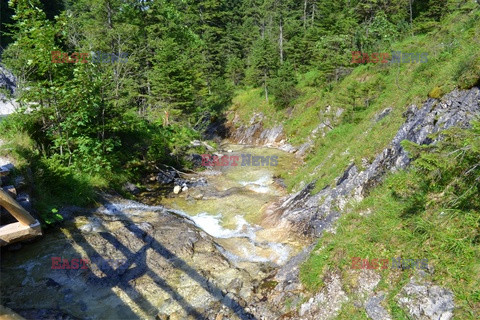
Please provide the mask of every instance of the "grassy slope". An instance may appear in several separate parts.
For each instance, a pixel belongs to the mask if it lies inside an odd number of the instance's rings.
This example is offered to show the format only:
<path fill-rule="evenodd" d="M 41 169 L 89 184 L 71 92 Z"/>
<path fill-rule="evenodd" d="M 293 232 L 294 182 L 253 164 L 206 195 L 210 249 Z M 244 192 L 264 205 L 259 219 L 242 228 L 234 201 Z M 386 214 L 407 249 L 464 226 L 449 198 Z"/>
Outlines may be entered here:
<path fill-rule="evenodd" d="M 301 76 L 299 85 L 302 95 L 297 100 L 289 117 L 284 110 L 276 110 L 274 106 L 265 102 L 261 89 L 250 89 L 238 92 L 234 99 L 232 108 L 246 124 L 255 112 L 263 112 L 268 118 L 265 123 L 267 127 L 279 122 L 283 122 L 290 144 L 299 145 L 306 141 L 308 136 L 328 115 L 324 113 L 327 106 L 332 106 L 334 110 L 341 108 L 347 112 L 353 109 L 353 100 L 361 110 L 353 112 L 353 119 L 337 123 L 325 137 L 316 139 L 314 149 L 307 158 L 307 163 L 296 175 L 285 177 L 290 190 L 297 190 L 305 183 L 318 178 L 317 191 L 334 181 L 353 160 L 361 168 L 363 158 L 370 161 L 389 143 L 403 122 L 402 114 L 410 104 L 420 105 L 431 92 L 433 96 L 451 91 L 456 87 L 469 88 L 478 80 L 480 72 L 480 16 L 466 10 L 450 16 L 439 30 L 425 36 L 410 37 L 393 46 L 392 50 L 407 52 L 429 52 L 429 63 L 379 64 L 367 64 L 356 67 L 350 75 L 330 88 L 317 88 L 310 85 L 318 74 L 314 71 Z M 380 122 L 374 124 L 375 115 L 390 106 L 393 112 Z M 368 107 L 363 108 L 368 99 Z"/>
<path fill-rule="evenodd" d="M 254 112 L 262 112 L 269 117 L 265 125 L 270 126 L 277 122 L 282 122 L 292 144 L 298 145 L 305 142 L 311 131 L 327 116 L 323 112 L 328 105 L 350 111 L 354 102 L 362 107 L 351 114 L 350 119 L 342 118 L 324 138 L 316 138 L 313 150 L 307 158 L 306 164 L 293 175 L 285 177 L 290 190 L 298 190 L 306 183 L 317 179 L 316 191 L 333 182 L 352 161 L 362 169 L 362 158 L 371 162 L 378 153 L 386 147 L 404 121 L 402 114 L 410 103 L 420 105 L 428 96 L 437 97 L 458 87 L 467 89 L 477 83 L 480 76 L 480 13 L 470 7 L 449 16 L 437 30 L 427 35 L 410 37 L 394 45 L 392 49 L 407 52 L 429 52 L 429 63 L 414 63 L 390 65 L 372 64 L 359 66 L 347 77 L 330 88 L 317 88 L 311 85 L 317 75 L 315 71 L 301 76 L 299 87 L 302 91 L 302 97 L 298 98 L 290 115 L 265 103 L 260 88 L 241 91 L 234 100 L 233 110 L 246 122 Z M 318 291 L 323 285 L 322 279 L 328 269 L 341 272 L 347 293 L 354 287 L 359 273 L 352 272 L 350 264 L 353 257 L 388 259 L 399 257 L 418 259 L 426 258 L 435 269 L 432 281 L 454 290 L 457 308 L 454 315 L 459 319 L 480 319 L 480 257 L 479 246 L 472 241 L 479 226 L 478 212 L 461 212 L 434 206 L 415 216 L 404 216 L 407 204 L 393 197 L 392 190 L 399 192 L 409 187 L 409 183 L 421 178 L 412 171 L 393 174 L 367 198 L 361 204 L 353 204 L 340 220 L 336 234 L 326 234 L 301 271 L 302 281 L 310 291 Z M 394 297 L 408 281 L 413 271 L 395 272 L 387 269 L 381 272 L 382 278 L 378 290 L 389 290 L 385 305 L 395 319 L 409 319 L 396 303 Z M 339 319 L 367 319 L 365 312 L 349 304 L 342 309 Z M 392 113 L 376 124 L 373 120 L 376 115 L 387 107 L 392 107 Z M 368 107 L 362 108 L 367 98 L 369 102 Z"/>

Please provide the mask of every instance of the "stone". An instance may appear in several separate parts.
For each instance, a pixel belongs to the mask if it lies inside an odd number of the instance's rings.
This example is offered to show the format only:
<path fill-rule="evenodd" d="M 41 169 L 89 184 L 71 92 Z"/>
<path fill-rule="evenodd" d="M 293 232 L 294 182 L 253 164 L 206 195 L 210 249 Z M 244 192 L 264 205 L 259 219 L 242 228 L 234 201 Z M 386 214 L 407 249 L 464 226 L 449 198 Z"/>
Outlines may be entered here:
<path fill-rule="evenodd" d="M 174 184 L 183 187 L 181 188 L 186 187 L 191 188 L 196 187 L 203 186 L 207 185 L 207 180 L 204 178 L 200 178 L 196 180 L 188 180 L 181 178 L 175 178 L 174 180 Z"/>
<path fill-rule="evenodd" d="M 378 122 L 390 114 L 392 110 L 393 109 L 389 107 L 389 108 L 384 109 L 382 112 L 377 115 L 376 114 L 375 121 L 376 122 Z"/>
<path fill-rule="evenodd" d="M 375 320 L 390 320 L 392 319 L 390 315 L 381 304 L 381 303 L 385 298 L 385 294 L 381 293 L 377 295 L 373 296 L 368 299 L 365 305 L 365 309 L 367 314 L 370 319 Z"/>
<path fill-rule="evenodd" d="M 195 200 L 199 200 L 203 199 L 204 195 L 201 193 L 196 193 L 198 194 L 194 194 L 193 197 Z"/>
<path fill-rule="evenodd" d="M 39 222 L 37 220 L 37 223 L 30 226 L 26 226 L 19 222 L 13 223 L 0 227 L 0 246 L 2 246 L 13 243 L 37 237 L 42 235 L 41 227 Z"/>
<path fill-rule="evenodd" d="M 185 186 L 182 188 L 182 192 L 184 192 L 188 191 L 189 188 L 186 186 Z"/>
<path fill-rule="evenodd" d="M 178 186 L 175 186 L 173 190 L 174 194 L 178 194 L 180 193 L 182 189 L 181 187 L 177 185 Z"/>
<path fill-rule="evenodd" d="M 342 283 L 338 274 L 333 273 L 333 274 L 328 275 L 325 281 L 325 288 L 313 297 L 309 299 L 309 301 L 301 305 L 299 313 L 301 319 L 333 319 L 337 316 L 341 309 L 342 304 L 349 300 L 342 288 Z"/>
<path fill-rule="evenodd" d="M 161 170 L 157 175 L 157 181 L 162 184 L 169 184 L 175 181 L 173 180 L 178 177 L 178 173 L 175 170 L 171 169 L 169 170 Z"/>
<path fill-rule="evenodd" d="M 178 319 L 200 319 L 183 309 L 182 305 L 195 311 L 206 319 L 213 319 L 221 312 L 225 319 L 254 319 L 244 311 L 246 296 L 243 291 L 251 293 L 258 282 L 257 275 L 235 266 L 221 252 L 214 238 L 199 229 L 185 217 L 158 206 L 148 206 L 137 202 L 109 197 L 100 208 L 77 212 L 69 230 L 71 238 L 75 240 L 74 246 L 64 244 L 67 240 L 57 241 L 59 237 L 48 233 L 44 245 L 37 245 L 34 252 L 45 258 L 44 264 L 38 264 L 30 256 L 13 265 L 10 271 L 2 266 L 2 293 L 8 293 L 3 300 L 3 305 L 20 309 L 56 309 L 60 300 L 65 310 L 75 310 L 73 319 L 98 317 L 98 310 L 105 310 L 105 300 L 115 306 L 100 318 L 122 319 L 149 318 L 176 315 Z M 103 271 L 99 269 L 81 270 L 51 270 L 51 258 L 60 256 L 68 258 L 84 258 L 93 261 L 107 261 L 112 269 Z M 47 287 L 43 284 L 48 279 L 54 279 L 55 288 L 51 288 L 52 294 L 45 295 L 39 300 L 34 298 Z M 142 304 L 146 307 L 143 316 L 135 315 L 130 309 Z M 21 265 L 28 266 L 32 272 L 20 272 L 16 269 Z M 90 224 L 91 232 L 83 232 L 80 226 Z M 231 292 L 229 288 L 236 287 L 241 282 L 242 291 Z M 85 310 L 80 309 L 80 301 L 85 301 L 89 307 Z M 38 315 L 26 319 L 44 319 Z M 110 262 L 119 260 L 125 261 L 118 264 Z M 15 290 L 21 286 L 25 291 Z M 3 277 L 8 272 L 9 278 Z M 55 317 L 51 319 L 68 319 Z M 19 299 L 20 293 L 24 300 Z M 94 221 L 98 228 L 94 228 Z"/>
<path fill-rule="evenodd" d="M 11 197 L 15 199 L 17 197 L 17 193 L 16 189 L 13 185 L 9 185 L 1 188 L 3 189 L 3 190 L 8 193 Z"/>
<path fill-rule="evenodd" d="M 406 309 L 413 318 L 423 320 L 450 320 L 453 316 L 453 311 L 455 307 L 453 297 L 453 293 L 449 290 L 435 285 L 429 282 L 417 283 L 413 276 L 409 282 L 401 291 L 397 296 L 398 303 L 402 308 Z"/>
<path fill-rule="evenodd" d="M 18 193 L 16 200 L 24 209 L 30 212 L 32 211 L 32 206 L 30 196 L 28 193 L 24 192 L 19 192 L 21 193 Z"/>
<path fill-rule="evenodd" d="M 26 184 L 26 180 L 24 176 L 17 176 L 14 180 L 13 184 L 16 189 L 19 190 L 23 189 L 27 186 Z"/>
<path fill-rule="evenodd" d="M 140 193 L 140 189 L 135 185 L 133 183 L 127 182 L 123 187 L 124 190 L 134 195 L 136 195 Z"/>

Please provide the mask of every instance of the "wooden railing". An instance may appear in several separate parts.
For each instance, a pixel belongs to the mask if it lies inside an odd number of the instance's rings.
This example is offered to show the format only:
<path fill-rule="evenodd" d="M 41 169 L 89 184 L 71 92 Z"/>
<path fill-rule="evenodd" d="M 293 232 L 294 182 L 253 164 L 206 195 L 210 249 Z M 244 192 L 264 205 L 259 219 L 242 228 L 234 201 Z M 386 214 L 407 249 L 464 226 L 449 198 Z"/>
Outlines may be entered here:
<path fill-rule="evenodd" d="M 21 206 L 9 195 L 4 190 L 0 189 L 0 206 L 4 207 L 7 211 L 21 223 L 26 226 L 29 226 L 37 223 L 37 220 L 30 215 L 28 211 L 27 211 Z"/>
<path fill-rule="evenodd" d="M 21 206 L 6 192 L 0 188 L 0 206 L 5 208 L 10 214 L 18 220 L 18 222 L 5 225 L 0 227 L 0 246 L 4 246 L 12 243 L 37 237 L 42 235 L 41 227 L 39 222 L 35 218 L 30 215 L 30 213 Z"/>

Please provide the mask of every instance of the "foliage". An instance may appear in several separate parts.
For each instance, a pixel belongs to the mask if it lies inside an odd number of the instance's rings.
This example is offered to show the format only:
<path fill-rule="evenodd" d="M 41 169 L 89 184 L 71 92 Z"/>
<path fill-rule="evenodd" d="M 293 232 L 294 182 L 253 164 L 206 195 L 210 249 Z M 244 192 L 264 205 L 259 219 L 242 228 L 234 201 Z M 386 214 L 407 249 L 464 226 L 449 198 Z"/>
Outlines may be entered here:
<path fill-rule="evenodd" d="M 478 122 L 474 122 L 471 129 L 453 128 L 443 132 L 439 141 L 433 144 L 420 146 L 407 142 L 402 143 L 415 159 L 413 167 L 407 171 L 402 171 L 389 175 L 382 185 L 374 189 L 362 202 L 351 205 L 350 210 L 340 218 L 335 234 L 327 233 L 318 244 L 316 249 L 301 269 L 300 276 L 302 281 L 309 290 L 318 291 L 323 285 L 323 280 L 329 270 L 338 270 L 342 276 L 343 287 L 346 292 L 354 292 L 358 284 L 358 275 L 351 267 L 352 258 L 359 257 L 366 259 L 391 259 L 399 257 L 414 259 L 428 259 L 428 264 L 435 269 L 435 273 L 427 276 L 429 280 L 453 290 L 456 301 L 455 316 L 462 319 L 477 319 L 480 312 L 480 300 L 477 299 L 479 282 L 478 273 L 480 253 L 479 249 L 480 203 L 478 198 L 480 177 L 480 127 Z M 397 303 L 396 294 L 415 273 L 414 269 L 398 271 L 389 269 L 379 271 L 382 278 L 377 289 L 390 292 L 386 298 L 389 312 L 394 315 L 402 312 Z M 359 310 L 343 310 L 351 318 L 358 316 Z"/>
<path fill-rule="evenodd" d="M 271 81 L 271 92 L 275 97 L 275 104 L 280 108 L 284 108 L 289 106 L 292 102 L 299 94 L 299 93 L 296 87 L 297 83 L 295 72 L 292 65 L 288 62 L 283 63 L 279 69 L 278 69 L 276 77 Z"/>
<path fill-rule="evenodd" d="M 430 98 L 439 99 L 440 99 L 443 94 L 442 89 L 439 87 L 435 87 L 430 91 L 428 95 Z"/>
<path fill-rule="evenodd" d="M 415 158 L 414 166 L 423 178 L 420 189 L 428 190 L 428 193 L 438 195 L 432 199 L 423 198 L 418 200 L 423 202 L 422 206 L 429 206 L 428 201 L 434 201 L 437 206 L 441 205 L 448 208 L 467 211 L 470 210 L 480 211 L 480 200 L 477 195 L 480 194 L 480 122 L 473 122 L 473 128 L 470 130 L 464 130 L 455 128 L 443 131 L 441 135 L 436 134 L 436 138 L 439 139 L 438 143 L 430 145 L 417 145 L 407 141 L 402 144 L 408 152 Z M 418 192 L 417 188 L 412 188 L 412 192 Z"/>

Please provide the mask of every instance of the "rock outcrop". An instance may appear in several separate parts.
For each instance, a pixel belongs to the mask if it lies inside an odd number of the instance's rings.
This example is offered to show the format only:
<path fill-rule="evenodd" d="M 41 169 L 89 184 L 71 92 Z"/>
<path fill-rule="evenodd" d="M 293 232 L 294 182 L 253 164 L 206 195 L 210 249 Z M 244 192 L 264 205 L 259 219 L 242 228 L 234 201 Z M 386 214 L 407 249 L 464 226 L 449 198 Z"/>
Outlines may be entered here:
<path fill-rule="evenodd" d="M 344 111 L 341 107 L 334 110 L 331 106 L 327 106 L 323 112 L 324 119 L 312 131 L 304 143 L 297 147 L 287 143 L 287 137 L 281 123 L 271 128 L 264 128 L 265 115 L 262 113 L 255 113 L 250 120 L 249 124 L 242 124 L 237 115 L 234 118 L 231 122 L 227 123 L 228 133 L 227 137 L 232 141 L 239 144 L 246 144 L 259 146 L 274 147 L 290 153 L 294 153 L 298 158 L 305 156 L 310 151 L 314 144 L 313 141 L 319 135 L 323 136 L 333 128 L 333 123 L 337 121 Z"/>
<path fill-rule="evenodd" d="M 477 87 L 464 91 L 456 90 L 439 100 L 429 99 L 419 108 L 414 105 L 410 106 L 404 114 L 406 120 L 388 147 L 384 149 L 363 172 L 354 164 L 349 165 L 334 187 L 328 186 L 316 194 L 311 195 L 315 182 L 308 184 L 300 191 L 283 199 L 276 207 L 269 210 L 267 219 L 274 220 L 278 225 L 295 230 L 305 236 L 313 239 L 320 236 L 327 228 L 331 228 L 341 211 L 349 201 L 360 201 L 371 188 L 379 184 L 388 172 L 406 168 L 411 160 L 400 144 L 404 139 L 420 144 L 435 143 L 429 136 L 433 134 L 454 126 L 469 127 L 471 121 L 480 115 L 480 91 Z M 300 296 L 304 290 L 299 278 L 299 268 L 313 249 L 312 245 L 290 261 L 278 271 L 273 280 L 277 282 L 276 286 L 269 294 L 268 304 L 280 315 L 297 319 L 330 319 L 327 315 L 323 316 L 322 310 L 315 308 L 320 302 L 333 310 L 337 310 L 338 304 L 345 301 L 339 289 L 336 294 L 329 297 L 324 295 L 335 288 L 339 288 L 335 284 L 335 276 L 331 276 L 330 288 L 326 283 L 326 292 L 320 292 L 301 306 L 298 314 L 285 309 L 285 302 Z M 399 304 L 406 308 L 414 319 L 451 319 L 453 306 L 453 297 L 449 291 L 432 284 L 416 284 L 412 282 L 403 289 L 398 299 Z M 372 295 L 362 303 L 371 319 L 387 319 L 391 317 L 380 304 L 384 297 Z"/>
<path fill-rule="evenodd" d="M 388 147 L 384 149 L 364 171 L 360 171 L 353 162 L 337 180 L 336 186 L 332 187 L 328 186 L 314 196 L 310 194 L 314 187 L 314 183 L 308 184 L 300 191 L 284 199 L 275 211 L 270 213 L 281 223 L 301 232 L 306 236 L 318 237 L 338 216 L 338 211 L 343 209 L 349 201 L 360 201 L 370 189 L 381 182 L 386 173 L 397 170 L 406 168 L 410 162 L 410 158 L 401 145 L 402 140 L 407 140 L 420 144 L 429 144 L 433 142 L 429 136 L 430 135 L 454 126 L 463 127 L 468 127 L 473 119 L 480 115 L 480 89 L 475 87 L 467 91 L 460 91 L 456 90 L 444 97 L 441 101 L 434 99 L 428 99 L 420 109 L 414 105 L 410 106 L 404 114 L 406 120 Z"/>
<path fill-rule="evenodd" d="M 228 124 L 227 128 L 229 128 L 229 134 L 228 138 L 236 143 L 240 144 L 264 146 L 279 147 L 287 145 L 285 142 L 286 137 L 284 133 L 283 127 L 281 124 L 271 128 L 264 128 L 263 122 L 264 118 L 263 113 L 257 113 L 252 116 L 249 124 L 241 124 L 238 128 L 234 127 L 239 123 L 238 118 L 235 118 L 232 122 Z M 292 146 L 292 151 L 297 151 Z"/>

